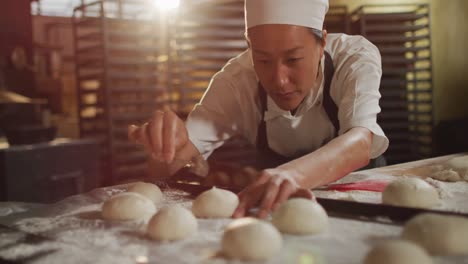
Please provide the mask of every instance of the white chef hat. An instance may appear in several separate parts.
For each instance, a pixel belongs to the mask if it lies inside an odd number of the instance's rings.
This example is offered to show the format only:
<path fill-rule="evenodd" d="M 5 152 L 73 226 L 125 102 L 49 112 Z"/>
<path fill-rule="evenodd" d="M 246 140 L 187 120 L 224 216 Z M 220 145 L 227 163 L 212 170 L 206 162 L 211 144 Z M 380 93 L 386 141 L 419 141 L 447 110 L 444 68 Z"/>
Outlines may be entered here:
<path fill-rule="evenodd" d="M 324 19 L 329 7 L 328 0 L 245 0 L 245 19 L 246 29 L 259 25 L 268 24 L 281 24 L 296 25 L 322 30 Z"/>

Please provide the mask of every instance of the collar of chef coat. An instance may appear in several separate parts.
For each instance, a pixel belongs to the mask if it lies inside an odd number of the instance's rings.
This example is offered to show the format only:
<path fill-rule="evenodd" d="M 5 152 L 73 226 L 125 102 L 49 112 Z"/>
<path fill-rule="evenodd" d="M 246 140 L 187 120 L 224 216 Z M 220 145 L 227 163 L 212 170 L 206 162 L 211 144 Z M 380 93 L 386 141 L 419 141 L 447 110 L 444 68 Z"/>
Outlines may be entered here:
<path fill-rule="evenodd" d="M 289 119 L 295 119 L 299 118 L 311 108 L 316 105 L 321 104 L 323 95 L 324 81 L 323 73 L 324 71 L 324 56 L 322 56 L 319 74 L 314 85 L 299 106 L 295 115 L 292 115 L 290 111 L 284 110 L 277 106 L 276 104 L 270 96 L 267 96 L 267 103 L 268 109 L 265 113 L 264 117 L 264 121 L 268 121 L 276 118 L 281 117 Z"/>

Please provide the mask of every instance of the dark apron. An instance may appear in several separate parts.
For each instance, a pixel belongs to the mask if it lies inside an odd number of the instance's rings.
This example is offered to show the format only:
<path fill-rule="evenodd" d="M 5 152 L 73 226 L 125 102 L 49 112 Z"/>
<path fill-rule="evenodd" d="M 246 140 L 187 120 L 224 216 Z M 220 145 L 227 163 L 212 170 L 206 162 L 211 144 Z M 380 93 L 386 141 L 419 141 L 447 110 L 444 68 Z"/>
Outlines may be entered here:
<path fill-rule="evenodd" d="M 283 164 L 300 157 L 286 157 L 277 153 L 270 148 L 267 139 L 266 123 L 264 119 L 265 112 L 268 110 L 267 105 L 267 95 L 261 84 L 259 82 L 258 86 L 261 110 L 262 114 L 261 122 L 258 129 L 256 146 L 258 152 L 258 156 L 256 159 L 257 163 L 255 167 L 262 169 L 276 167 Z M 331 82 L 334 72 L 334 68 L 332 59 L 329 53 L 325 52 L 324 53 L 325 58 L 324 71 L 323 107 L 326 113 L 335 128 L 335 137 L 337 136 L 340 128 L 338 117 L 338 108 L 332 99 L 330 93 L 330 88 Z"/>
<path fill-rule="evenodd" d="M 260 170 L 269 168 L 273 168 L 300 157 L 285 157 L 275 152 L 269 147 L 267 139 L 266 123 L 264 120 L 264 116 L 267 109 L 267 95 L 260 82 L 258 86 L 262 118 L 258 128 L 256 146 L 249 144 L 244 138 L 234 137 L 227 141 L 219 148 L 214 151 L 210 156 L 208 160 L 211 172 L 221 171 L 230 172 L 234 172 L 244 167 L 250 166 Z M 329 119 L 332 123 L 335 129 L 335 137 L 337 137 L 340 126 L 338 118 L 338 108 L 332 99 L 330 93 L 330 89 L 332 78 L 334 74 L 334 66 L 331 56 L 325 51 L 324 76 L 324 84 L 322 104 Z M 384 158 L 381 155 L 376 161 L 382 160 L 381 164 L 376 164 L 383 167 L 386 163 Z M 371 160 L 371 162 L 366 168 L 376 167 L 375 160 Z"/>

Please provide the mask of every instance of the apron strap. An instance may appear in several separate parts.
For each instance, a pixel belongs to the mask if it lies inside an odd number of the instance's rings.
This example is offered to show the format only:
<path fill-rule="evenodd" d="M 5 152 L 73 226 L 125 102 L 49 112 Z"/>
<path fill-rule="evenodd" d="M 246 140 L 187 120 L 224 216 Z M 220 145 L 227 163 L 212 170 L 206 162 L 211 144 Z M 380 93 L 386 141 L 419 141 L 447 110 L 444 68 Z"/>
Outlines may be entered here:
<path fill-rule="evenodd" d="M 261 110 L 261 119 L 260 124 L 258 128 L 257 135 L 257 148 L 260 150 L 265 150 L 269 149 L 266 133 L 266 123 L 264 119 L 265 115 L 265 113 L 267 110 L 267 96 L 265 91 L 261 83 L 259 81 L 258 83 L 258 87 L 259 95 Z"/>
<path fill-rule="evenodd" d="M 323 102 L 323 107 L 326 112 L 328 117 L 332 123 L 335 129 L 335 137 L 337 136 L 340 129 L 340 125 L 338 117 L 338 108 L 337 106 L 331 97 L 330 91 L 331 83 L 333 76 L 335 71 L 332 59 L 329 53 L 325 51 L 324 54 L 325 58 L 324 71 L 324 79 Z"/>

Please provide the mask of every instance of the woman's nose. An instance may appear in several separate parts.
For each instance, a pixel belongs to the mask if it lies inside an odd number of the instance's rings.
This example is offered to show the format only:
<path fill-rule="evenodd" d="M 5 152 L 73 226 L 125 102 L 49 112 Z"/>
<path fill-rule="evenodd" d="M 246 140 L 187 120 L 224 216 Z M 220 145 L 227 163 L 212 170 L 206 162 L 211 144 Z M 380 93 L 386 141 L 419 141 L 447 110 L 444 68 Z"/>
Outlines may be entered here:
<path fill-rule="evenodd" d="M 276 67 L 274 74 L 274 80 L 275 84 L 279 87 L 283 87 L 287 84 L 289 80 L 288 71 L 286 66 L 282 64 L 278 64 Z"/>

